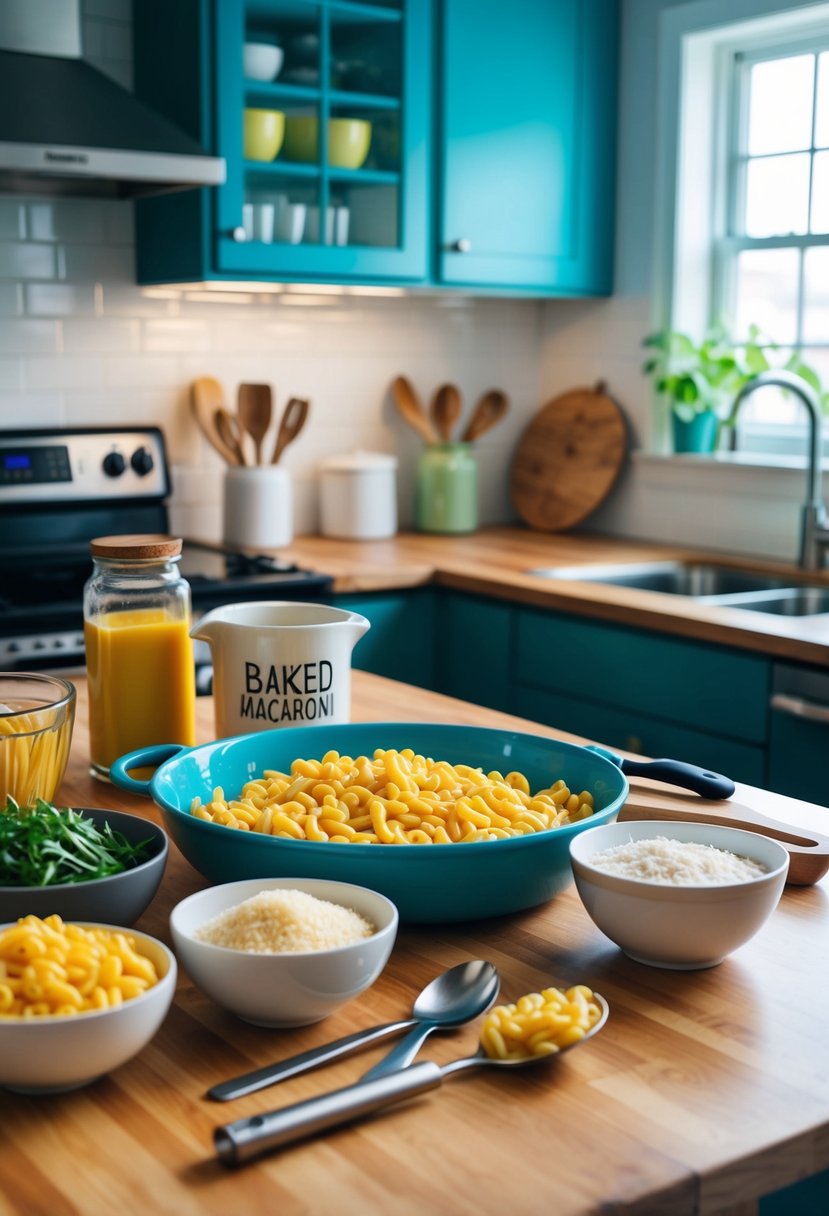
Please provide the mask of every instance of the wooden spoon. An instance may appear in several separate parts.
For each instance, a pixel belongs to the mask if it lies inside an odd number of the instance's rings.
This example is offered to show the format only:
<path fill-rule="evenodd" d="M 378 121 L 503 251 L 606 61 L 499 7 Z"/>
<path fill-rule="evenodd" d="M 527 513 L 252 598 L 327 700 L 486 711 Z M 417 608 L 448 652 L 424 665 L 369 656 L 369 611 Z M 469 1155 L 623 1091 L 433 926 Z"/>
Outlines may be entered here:
<path fill-rule="evenodd" d="M 233 453 L 234 463 L 243 466 L 247 464 L 242 445 L 242 438 L 238 418 L 223 407 L 215 409 L 214 418 L 215 426 L 223 444 Z"/>
<path fill-rule="evenodd" d="M 218 452 L 227 463 L 236 465 L 240 463 L 236 451 L 225 443 L 218 431 L 215 416 L 217 409 L 224 408 L 225 396 L 222 387 L 218 381 L 209 377 L 201 377 L 191 383 L 190 398 L 191 408 L 199 428 L 213 448 Z"/>
<path fill-rule="evenodd" d="M 239 386 L 237 402 L 237 413 L 242 429 L 253 438 L 255 453 L 255 461 L 257 465 L 262 463 L 262 446 L 264 438 L 270 426 L 272 417 L 272 398 L 270 384 L 243 384 Z"/>
<path fill-rule="evenodd" d="M 439 437 L 423 408 L 409 380 L 405 377 L 399 376 L 393 381 L 393 394 L 398 411 L 408 424 L 429 444 L 435 444 L 441 441 Z"/>
<path fill-rule="evenodd" d="M 766 836 L 776 840 L 788 851 L 790 860 L 786 883 L 794 885 L 813 885 L 829 870 L 829 837 L 809 830 L 799 829 L 767 816 L 740 802 L 707 800 L 695 795 L 672 793 L 649 786 L 632 785 L 628 800 L 618 813 L 618 822 L 644 820 L 689 821 L 736 828 Z"/>
<path fill-rule="evenodd" d="M 447 443 L 451 442 L 452 431 L 460 416 L 461 408 L 461 396 L 457 387 L 451 384 L 446 384 L 437 389 L 431 403 L 431 419 L 443 442 Z"/>
<path fill-rule="evenodd" d="M 472 415 L 462 436 L 462 442 L 471 442 L 478 439 L 487 431 L 497 424 L 505 415 L 509 407 L 509 399 L 506 394 L 499 390 L 494 389 L 488 391 L 481 396 L 476 405 Z"/>
<path fill-rule="evenodd" d="M 305 423 L 310 407 L 309 400 L 292 397 L 287 403 L 281 419 L 271 460 L 274 464 L 278 462 L 284 450 L 298 435 Z"/>

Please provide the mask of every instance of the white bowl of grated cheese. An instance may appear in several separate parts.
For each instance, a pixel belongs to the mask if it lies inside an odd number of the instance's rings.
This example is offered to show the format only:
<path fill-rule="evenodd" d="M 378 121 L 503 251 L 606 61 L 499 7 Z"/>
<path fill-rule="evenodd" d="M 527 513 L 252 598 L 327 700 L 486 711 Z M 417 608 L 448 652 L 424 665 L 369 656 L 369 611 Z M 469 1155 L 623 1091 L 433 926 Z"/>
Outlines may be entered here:
<path fill-rule="evenodd" d="M 267 1027 L 293 1027 L 316 1023 L 369 987 L 380 975 L 394 945 L 398 926 L 398 909 L 385 896 L 354 884 L 310 878 L 262 878 L 228 883 L 198 892 L 175 905 L 169 921 L 176 956 L 198 988 L 215 1002 L 246 1021 Z"/>
<path fill-rule="evenodd" d="M 777 906 L 787 877 L 789 856 L 779 843 L 762 835 L 728 827 L 689 822 L 634 821 L 597 826 L 571 839 L 570 854 L 577 890 L 592 921 L 632 959 L 649 965 L 673 969 L 698 969 L 714 966 L 756 934 Z"/>

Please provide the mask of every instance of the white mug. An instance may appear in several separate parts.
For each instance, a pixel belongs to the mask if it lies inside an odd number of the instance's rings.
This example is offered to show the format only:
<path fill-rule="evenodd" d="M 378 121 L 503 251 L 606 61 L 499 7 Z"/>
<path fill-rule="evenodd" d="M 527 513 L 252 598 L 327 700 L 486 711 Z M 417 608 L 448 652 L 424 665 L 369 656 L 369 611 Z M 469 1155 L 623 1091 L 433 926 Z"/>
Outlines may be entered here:
<path fill-rule="evenodd" d="M 273 464 L 253 467 L 229 467 L 224 471 L 223 538 L 227 545 L 271 549 L 289 544 L 293 538 L 293 488 L 290 472 Z"/>
<path fill-rule="evenodd" d="M 193 625 L 190 636 L 210 644 L 214 673 L 213 690 L 217 738 L 276 728 L 303 725 L 346 723 L 350 720 L 351 654 L 354 646 L 370 626 L 366 618 L 356 613 L 326 605 L 285 601 L 267 601 L 225 605 L 209 612 Z"/>

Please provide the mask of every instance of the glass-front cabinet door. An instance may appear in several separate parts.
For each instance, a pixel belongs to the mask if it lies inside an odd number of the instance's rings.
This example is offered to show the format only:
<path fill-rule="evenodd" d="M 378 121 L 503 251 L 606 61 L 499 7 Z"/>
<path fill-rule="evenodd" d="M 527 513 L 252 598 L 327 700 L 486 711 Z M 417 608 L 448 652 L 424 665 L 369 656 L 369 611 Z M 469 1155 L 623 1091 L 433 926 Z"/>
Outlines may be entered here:
<path fill-rule="evenodd" d="M 430 52 L 429 5 L 411 0 L 224 0 L 216 6 L 216 151 L 227 159 L 227 184 L 215 191 L 215 260 L 218 273 L 327 280 L 424 280 L 427 274 L 429 170 L 428 89 Z"/>

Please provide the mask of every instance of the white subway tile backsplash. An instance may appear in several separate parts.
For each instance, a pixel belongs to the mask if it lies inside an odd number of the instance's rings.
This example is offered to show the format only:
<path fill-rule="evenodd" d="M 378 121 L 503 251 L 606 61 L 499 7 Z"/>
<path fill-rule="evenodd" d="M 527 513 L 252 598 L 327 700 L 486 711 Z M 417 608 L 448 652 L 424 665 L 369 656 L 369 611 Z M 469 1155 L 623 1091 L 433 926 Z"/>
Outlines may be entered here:
<path fill-rule="evenodd" d="M 22 393 L 0 392 L 0 418 L 3 426 L 10 429 L 24 427 L 64 426 L 68 423 L 62 394 L 41 394 L 28 392 Z"/>
<path fill-rule="evenodd" d="M 61 241 L 96 245 L 103 243 L 105 235 L 105 218 L 109 204 L 98 200 L 57 198 L 52 200 L 35 202 L 28 205 L 29 236 L 36 241 L 54 242 Z"/>
<path fill-rule="evenodd" d="M 146 320 L 142 324 L 142 335 L 141 342 L 143 349 L 149 352 L 181 352 L 185 353 L 206 351 L 210 349 L 210 335 L 207 321 L 174 318 Z"/>
<path fill-rule="evenodd" d="M 24 288 L 25 310 L 29 316 L 43 316 L 68 317 L 88 315 L 94 315 L 96 310 L 94 286 L 90 284 L 78 285 L 53 283 L 55 284 L 27 284 Z"/>
<path fill-rule="evenodd" d="M 69 392 L 80 389 L 91 391 L 99 390 L 102 378 L 102 361 L 100 357 L 61 354 L 51 358 L 28 357 L 25 366 L 25 378 L 27 387 L 38 390 L 45 389 L 65 390 Z"/>
<path fill-rule="evenodd" d="M 56 274 L 55 250 L 48 245 L 20 242 L 7 242 L 0 242 L 0 278 L 11 279 L 54 279 Z"/>
<path fill-rule="evenodd" d="M 20 315 L 23 311 L 23 298 L 21 285 L 13 282 L 0 282 L 0 316 L 9 316 Z"/>
<path fill-rule="evenodd" d="M 60 347 L 60 338 L 59 323 L 50 320 L 30 319 L 5 320 L 0 326 L 0 353 L 15 354 L 43 354 L 57 352 Z"/>
<path fill-rule="evenodd" d="M 77 281 L 109 281 L 133 285 L 135 277 L 135 263 L 133 246 L 127 245 L 111 245 L 113 246 L 72 244 L 59 247 L 59 276 L 62 280 Z"/>
<path fill-rule="evenodd" d="M 0 199 L 0 240 L 9 240 L 13 241 L 22 240 L 25 236 L 24 210 L 21 204 L 14 200 Z"/>
<path fill-rule="evenodd" d="M 23 368 L 23 360 L 19 358 L 0 358 L 0 392 L 7 390 L 19 390 L 23 388 L 24 375 Z"/>
<path fill-rule="evenodd" d="M 140 322 L 136 320 L 99 317 L 94 320 L 65 319 L 62 326 L 63 336 L 63 349 L 68 353 L 129 353 L 138 351 L 140 343 Z"/>

